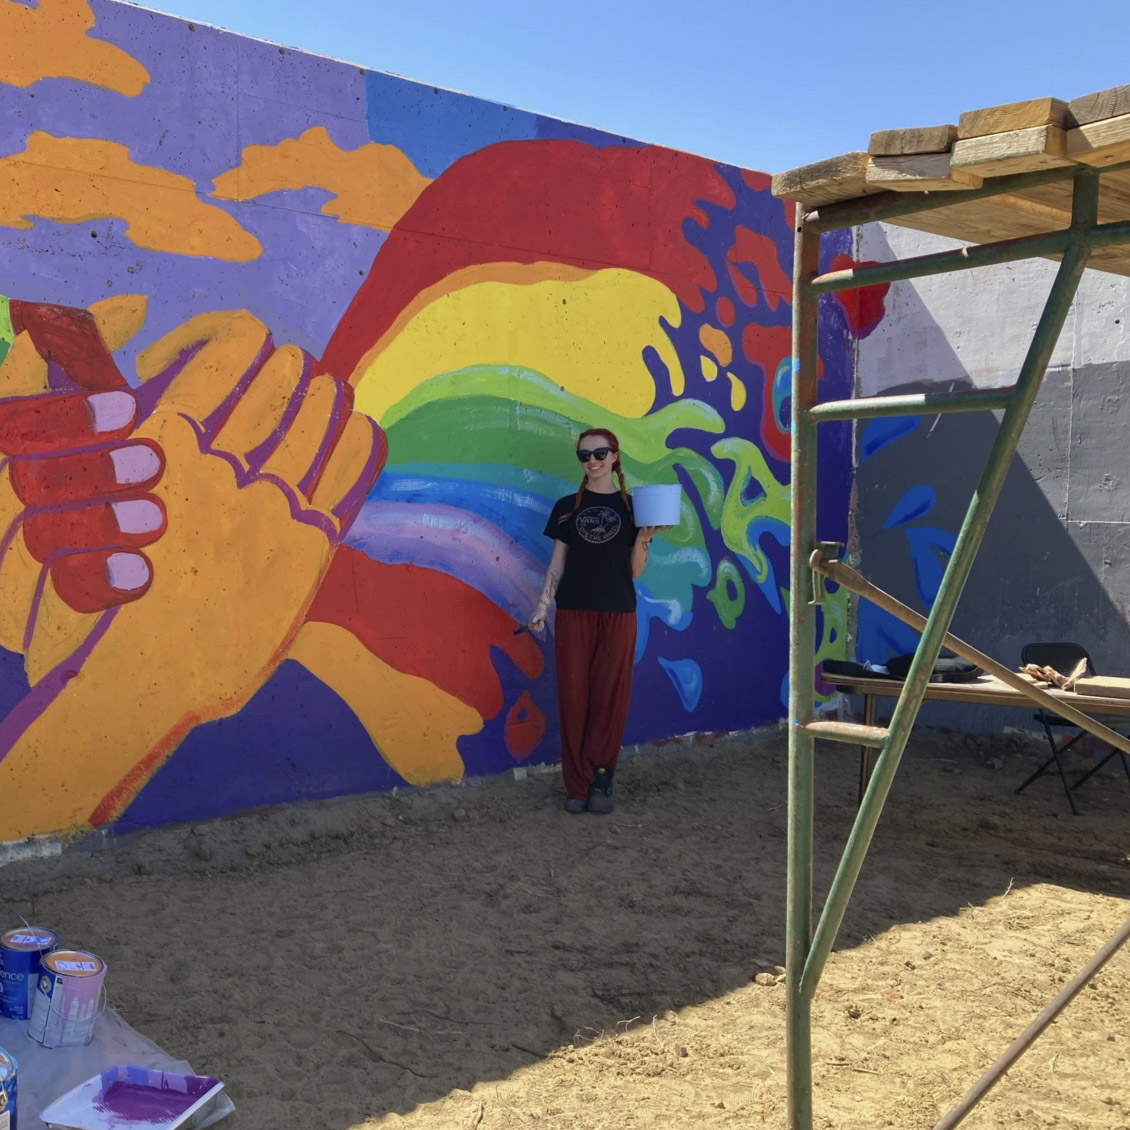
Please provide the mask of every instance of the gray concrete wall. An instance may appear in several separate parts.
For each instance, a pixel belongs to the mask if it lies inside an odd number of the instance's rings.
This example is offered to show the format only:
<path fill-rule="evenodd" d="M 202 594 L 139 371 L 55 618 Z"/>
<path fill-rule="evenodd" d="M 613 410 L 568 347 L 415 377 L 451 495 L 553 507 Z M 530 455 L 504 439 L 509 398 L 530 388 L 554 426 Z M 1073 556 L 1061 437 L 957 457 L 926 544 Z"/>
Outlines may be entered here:
<path fill-rule="evenodd" d="M 1130 444 L 1125 440 L 1130 362 L 1126 331 L 1130 292 L 1129 281 L 1089 271 L 1059 343 L 955 618 L 953 631 L 1006 664 L 1017 665 L 1025 641 L 1074 639 L 1088 648 L 1099 672 L 1130 673 Z M 856 434 L 857 478 L 856 545 L 865 576 L 919 610 L 927 610 L 998 427 L 998 413 L 861 424 Z M 887 317 L 859 349 L 858 394 L 943 387 L 988 387 L 1013 383 L 1056 267 L 1036 262 L 895 286 L 887 297 Z M 859 658 L 877 661 L 914 646 L 915 635 L 866 606 L 859 609 L 854 640 Z M 858 234 L 857 257 L 880 260 L 923 253 L 952 244 L 934 237 L 876 225 Z M 932 706 L 922 715 L 925 723 L 959 729 L 992 729 L 1029 722 L 1027 711 L 1003 721 L 997 710 Z"/>

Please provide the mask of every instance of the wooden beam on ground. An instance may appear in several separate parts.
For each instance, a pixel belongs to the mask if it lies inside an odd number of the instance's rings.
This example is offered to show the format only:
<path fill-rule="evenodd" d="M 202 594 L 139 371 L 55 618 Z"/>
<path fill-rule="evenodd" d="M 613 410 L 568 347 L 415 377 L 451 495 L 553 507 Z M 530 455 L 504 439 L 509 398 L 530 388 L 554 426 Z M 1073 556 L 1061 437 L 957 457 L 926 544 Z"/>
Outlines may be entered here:
<path fill-rule="evenodd" d="M 1068 108 L 1072 124 L 1081 126 L 1104 119 L 1130 114 L 1130 85 L 1123 85 L 1084 96 L 1073 100 L 1068 104 Z"/>
<path fill-rule="evenodd" d="M 1098 167 L 1130 160 L 1130 112 L 1120 116 L 1092 122 L 1066 132 L 1066 155 L 1075 161 Z"/>
<path fill-rule="evenodd" d="M 866 182 L 875 189 L 902 191 L 960 191 L 982 187 L 982 177 L 965 169 L 952 167 L 949 153 L 933 153 L 883 157 L 872 157 L 866 171 Z"/>
<path fill-rule="evenodd" d="M 965 112 L 960 115 L 957 136 L 959 141 L 989 134 L 1004 133 L 1044 126 L 1055 126 L 1061 128 L 1074 123 L 1069 120 L 1067 103 L 1054 97 L 1030 100 Z"/>
<path fill-rule="evenodd" d="M 955 142 L 951 156 L 951 165 L 984 177 L 1008 175 L 1064 166 L 1071 163 L 1066 154 L 1066 130 L 1055 126 L 1044 125 L 974 137 Z"/>
<path fill-rule="evenodd" d="M 948 152 L 957 136 L 957 127 L 951 124 L 939 126 L 878 131 L 871 134 L 867 152 L 871 157 L 892 157 L 915 154 L 932 154 Z"/>
<path fill-rule="evenodd" d="M 882 190 L 869 186 L 866 181 L 867 153 L 853 152 L 774 175 L 771 180 L 773 196 L 792 200 L 811 208 L 875 193 Z"/>

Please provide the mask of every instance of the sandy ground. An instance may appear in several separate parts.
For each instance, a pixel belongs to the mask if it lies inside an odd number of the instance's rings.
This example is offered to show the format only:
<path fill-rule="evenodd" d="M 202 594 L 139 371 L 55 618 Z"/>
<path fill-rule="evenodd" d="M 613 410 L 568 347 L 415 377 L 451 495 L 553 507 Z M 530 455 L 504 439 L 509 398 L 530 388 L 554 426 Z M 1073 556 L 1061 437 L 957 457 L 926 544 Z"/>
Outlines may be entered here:
<path fill-rule="evenodd" d="M 556 775 L 546 773 L 250 815 L 239 820 L 168 830 L 0 869 L 0 906 L 61 930 L 67 942 L 93 950 L 109 961 L 109 999 L 130 1023 L 176 1056 L 224 1079 L 238 1109 L 223 1125 L 231 1130 L 473 1130 L 785 1126 L 784 987 L 777 976 L 783 953 L 786 765 L 783 736 L 774 731 L 646 751 L 622 762 L 613 816 L 565 816 Z M 1022 739 L 933 736 L 912 742 L 814 1005 L 814 1124 L 838 1129 L 930 1128 L 1130 914 L 1130 783 L 1114 763 L 1082 788 L 1075 818 L 1055 778 L 1013 795 L 1040 749 Z M 963 1125 L 986 1127 L 1130 1128 L 1130 946 L 1113 959 Z M 835 747 L 818 750 L 817 883 L 827 885 L 854 812 L 856 755 Z"/>

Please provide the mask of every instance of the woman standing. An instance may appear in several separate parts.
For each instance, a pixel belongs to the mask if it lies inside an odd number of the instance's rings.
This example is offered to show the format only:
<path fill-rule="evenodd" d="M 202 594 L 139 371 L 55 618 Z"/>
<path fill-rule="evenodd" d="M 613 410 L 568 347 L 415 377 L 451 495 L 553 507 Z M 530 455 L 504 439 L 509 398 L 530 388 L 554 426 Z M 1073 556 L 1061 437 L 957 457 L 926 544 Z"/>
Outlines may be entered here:
<path fill-rule="evenodd" d="M 577 455 L 585 470 L 579 490 L 556 501 L 543 533 L 553 540 L 553 551 L 542 592 L 528 627 L 542 631 L 550 603 L 556 599 L 555 650 L 562 750 L 561 759 L 568 813 L 607 813 L 613 810 L 612 783 L 628 714 L 636 634 L 636 597 L 634 580 L 645 568 L 651 538 L 659 527 L 636 528 L 620 462 L 618 439 L 608 429 L 590 429 L 579 435 Z"/>

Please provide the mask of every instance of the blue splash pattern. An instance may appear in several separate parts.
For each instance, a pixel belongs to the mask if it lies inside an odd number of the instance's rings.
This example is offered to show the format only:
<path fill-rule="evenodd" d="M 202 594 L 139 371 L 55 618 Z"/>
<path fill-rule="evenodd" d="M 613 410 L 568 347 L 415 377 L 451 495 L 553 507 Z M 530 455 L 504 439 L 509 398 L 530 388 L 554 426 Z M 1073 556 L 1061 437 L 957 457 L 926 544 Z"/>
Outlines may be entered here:
<path fill-rule="evenodd" d="M 883 529 L 891 529 L 903 526 L 929 513 L 936 503 L 936 492 L 933 487 L 927 484 L 921 484 L 910 489 L 895 502 L 884 524 Z"/>
<path fill-rule="evenodd" d="M 691 659 L 668 660 L 660 655 L 657 660 L 662 669 L 666 672 L 677 692 L 684 709 L 689 713 L 695 710 L 701 697 L 703 688 L 703 676 L 701 668 L 697 662 Z"/>
<path fill-rule="evenodd" d="M 860 462 L 864 462 L 884 448 L 911 434 L 918 429 L 920 421 L 917 417 L 890 417 L 871 420 L 866 425 L 859 443 L 859 454 Z"/>

